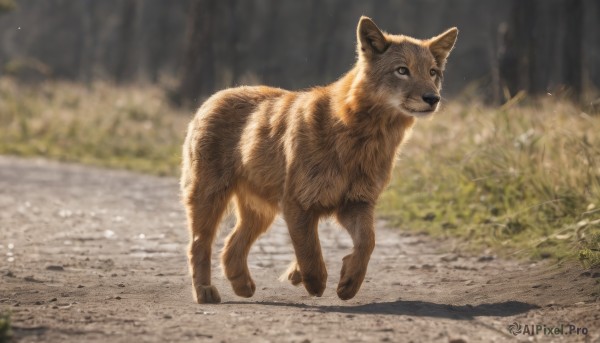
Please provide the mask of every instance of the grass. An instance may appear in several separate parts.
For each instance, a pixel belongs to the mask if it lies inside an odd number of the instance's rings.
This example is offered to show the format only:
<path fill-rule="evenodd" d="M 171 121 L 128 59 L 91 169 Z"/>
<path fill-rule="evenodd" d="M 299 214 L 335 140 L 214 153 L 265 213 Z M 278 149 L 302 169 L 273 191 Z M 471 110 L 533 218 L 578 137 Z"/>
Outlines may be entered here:
<path fill-rule="evenodd" d="M 600 266 L 600 130 L 600 117 L 587 115 L 568 103 L 559 101 L 542 101 L 519 106 L 509 105 L 502 108 L 491 108 L 474 104 L 452 104 L 431 119 L 419 121 L 411 139 L 405 146 L 390 186 L 381 197 L 379 213 L 406 230 L 424 231 L 439 237 L 461 237 L 472 249 L 482 250 L 489 247 L 506 254 L 514 253 L 535 258 L 579 259 L 585 267 Z M 180 152 L 186 126 L 193 113 L 169 107 L 164 91 L 147 86 L 122 88 L 102 83 L 92 84 L 89 88 L 67 83 L 45 83 L 34 86 L 18 85 L 6 78 L 0 80 L 0 154 L 43 157 L 132 170 L 161 175 L 178 175 Z"/>
<path fill-rule="evenodd" d="M 12 336 L 11 327 L 10 314 L 7 312 L 0 312 L 0 343 L 2 343 L 9 342 Z"/>
<path fill-rule="evenodd" d="M 453 104 L 430 120 L 419 123 L 403 154 L 390 187 L 383 195 L 380 207 L 382 213 L 403 227 L 427 232 L 440 237 L 457 236 L 469 242 L 472 248 L 490 247 L 497 251 L 527 255 L 534 258 L 579 258 L 586 267 L 600 266 L 600 134 L 600 117 L 587 115 L 568 103 L 558 101 L 541 101 L 525 105 L 497 109 L 474 105 L 468 106 Z"/>
<path fill-rule="evenodd" d="M 68 83 L 46 83 L 36 86 L 18 85 L 7 79 L 0 79 L 0 154 L 27 156 L 43 156 L 49 158 L 117 168 L 122 168 L 161 175 L 175 175 L 179 168 L 181 146 L 187 123 L 191 117 L 191 113 L 170 108 L 163 92 L 154 87 L 119 88 L 103 83 L 95 83 L 88 88 Z"/>

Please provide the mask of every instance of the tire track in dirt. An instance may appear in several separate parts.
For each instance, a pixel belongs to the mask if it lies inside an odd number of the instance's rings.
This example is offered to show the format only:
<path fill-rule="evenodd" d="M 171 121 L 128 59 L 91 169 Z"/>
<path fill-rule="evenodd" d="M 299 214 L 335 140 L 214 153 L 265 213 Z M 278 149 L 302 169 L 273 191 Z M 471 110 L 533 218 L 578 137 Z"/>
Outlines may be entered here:
<path fill-rule="evenodd" d="M 277 280 L 292 258 L 293 252 L 283 221 L 279 218 L 270 231 L 255 244 L 250 255 L 250 268 L 257 285 L 255 297 L 248 299 L 237 298 L 222 275 L 215 255 L 215 282 L 225 303 L 217 305 L 193 304 L 185 252 L 188 238 L 176 180 L 46 161 L 0 157 L 0 310 L 11 310 L 14 335 L 21 342 L 105 341 L 118 342 L 206 341 L 213 342 L 291 342 L 504 341 L 522 340 L 599 341 L 600 335 L 599 271 L 583 271 L 576 265 L 562 267 L 471 255 L 453 251 L 452 241 L 437 240 L 426 236 L 405 234 L 378 223 L 376 248 L 370 263 L 366 280 L 357 296 L 349 301 L 340 301 L 335 294 L 342 259 L 352 247 L 348 235 L 329 220 L 321 223 L 320 234 L 329 274 L 327 290 L 321 298 L 308 297 L 304 289 Z M 521 331 L 527 330 L 526 325 L 544 325 L 548 328 L 571 324 L 587 329 L 588 335 L 511 335 L 506 327 L 514 323 L 521 325 Z M 229 217 L 223 224 L 218 244 L 218 250 L 234 219 Z"/>

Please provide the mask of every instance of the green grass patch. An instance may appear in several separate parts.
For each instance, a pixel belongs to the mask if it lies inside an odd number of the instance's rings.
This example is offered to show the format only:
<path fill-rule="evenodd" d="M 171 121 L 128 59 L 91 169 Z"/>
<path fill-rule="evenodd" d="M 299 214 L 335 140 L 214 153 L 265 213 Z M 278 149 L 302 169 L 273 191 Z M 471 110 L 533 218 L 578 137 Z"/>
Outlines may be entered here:
<path fill-rule="evenodd" d="M 0 343 L 5 343 L 10 341 L 12 336 L 11 325 L 10 314 L 7 312 L 0 312 Z"/>
<path fill-rule="evenodd" d="M 578 258 L 588 267 L 599 266 L 598 234 L 600 230 L 600 134 L 600 117 L 593 117 L 583 113 L 567 103 L 553 102 L 541 102 L 524 106 L 505 109 L 494 109 L 473 105 L 468 106 L 453 104 L 432 119 L 418 123 L 412 138 L 407 144 L 390 187 L 382 196 L 379 211 L 404 228 L 427 232 L 440 237 L 458 236 L 469 242 L 471 247 L 478 249 L 489 247 L 505 253 L 520 253 L 535 258 Z"/>

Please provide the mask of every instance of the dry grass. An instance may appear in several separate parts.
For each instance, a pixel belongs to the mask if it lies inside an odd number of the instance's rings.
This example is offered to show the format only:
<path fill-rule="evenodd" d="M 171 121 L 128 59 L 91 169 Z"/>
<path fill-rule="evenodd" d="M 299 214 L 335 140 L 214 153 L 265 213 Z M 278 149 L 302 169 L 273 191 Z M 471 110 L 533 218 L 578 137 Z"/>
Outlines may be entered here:
<path fill-rule="evenodd" d="M 34 155 L 67 161 L 74 161 L 90 164 L 129 169 L 162 175 L 175 175 L 179 170 L 180 150 L 186 126 L 193 113 L 186 111 L 179 111 L 169 106 L 164 94 L 160 89 L 149 87 L 119 88 L 103 83 L 97 83 L 88 88 L 68 83 L 46 83 L 36 86 L 19 86 L 7 79 L 0 80 L 0 153 L 29 156 Z"/>
<path fill-rule="evenodd" d="M 383 196 L 380 210 L 404 227 L 444 236 L 461 236 L 477 247 L 504 247 L 503 251 L 523 253 L 539 258 L 555 257 L 560 259 L 579 256 L 586 265 L 600 265 L 600 253 L 597 236 L 600 231 L 600 125 L 600 117 L 587 115 L 568 103 L 548 100 L 516 107 L 496 109 L 475 105 L 452 104 L 432 119 L 419 123 L 410 142 L 406 146 L 390 189 Z"/>
<path fill-rule="evenodd" d="M 405 229 L 425 231 L 435 235 L 462 237 L 478 250 L 484 247 L 504 248 L 497 251 L 518 252 L 538 258 L 579 258 L 587 266 L 600 265 L 600 130 L 600 117 L 587 115 L 565 102 L 545 101 L 540 103 L 496 109 L 475 105 L 450 104 L 446 109 L 429 120 L 420 121 L 414 131 L 413 137 L 406 145 L 390 188 L 382 196 L 379 212 Z M 193 113 L 170 108 L 163 91 L 154 87 L 118 88 L 107 84 L 97 83 L 88 88 L 66 83 L 47 83 L 33 87 L 17 85 L 6 78 L 0 81 L 0 154 L 33 155 L 62 160 L 129 169 L 161 175 L 178 175 L 181 149 L 185 128 Z"/>

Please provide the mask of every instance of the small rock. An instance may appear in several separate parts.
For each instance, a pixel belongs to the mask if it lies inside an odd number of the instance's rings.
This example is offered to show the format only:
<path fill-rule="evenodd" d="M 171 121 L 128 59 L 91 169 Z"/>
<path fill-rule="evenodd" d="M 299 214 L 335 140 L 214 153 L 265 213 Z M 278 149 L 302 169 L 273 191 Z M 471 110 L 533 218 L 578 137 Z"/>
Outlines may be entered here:
<path fill-rule="evenodd" d="M 77 288 L 82 288 L 86 287 L 84 286 L 80 284 L 80 285 L 77 286 Z"/>
<path fill-rule="evenodd" d="M 450 338 L 449 341 L 449 343 L 467 343 L 467 341 L 463 338 Z"/>
<path fill-rule="evenodd" d="M 457 254 L 450 254 L 448 255 L 442 256 L 440 259 L 445 262 L 452 262 L 457 261 L 459 257 L 458 256 Z"/>
<path fill-rule="evenodd" d="M 215 312 L 200 311 L 196 311 L 195 314 L 209 315 L 213 315 L 217 313 Z"/>
<path fill-rule="evenodd" d="M 36 301 L 35 304 L 36 305 L 41 305 L 44 303 L 40 301 Z"/>
<path fill-rule="evenodd" d="M 541 254 L 539 255 L 541 259 L 546 259 L 552 257 L 552 254 L 548 252 L 541 252 L 543 253 L 539 253 Z"/>
<path fill-rule="evenodd" d="M 57 271 L 64 271 L 64 267 L 60 265 L 50 265 L 46 267 L 46 270 Z"/>
<path fill-rule="evenodd" d="M 472 280 L 469 280 L 464 283 L 467 287 L 468 286 L 475 284 L 476 283 Z"/>
<path fill-rule="evenodd" d="M 455 229 L 457 228 L 457 225 L 453 223 L 448 222 L 444 222 L 442 225 L 442 228 L 446 230 Z"/>
<path fill-rule="evenodd" d="M 115 298 L 116 300 L 120 300 L 123 299 L 119 296 L 116 296 Z"/>
<path fill-rule="evenodd" d="M 482 255 L 484 256 L 480 256 L 477 260 L 479 262 L 488 262 L 493 260 L 496 258 L 492 255 Z"/>
<path fill-rule="evenodd" d="M 56 302 L 57 300 L 57 298 L 53 298 L 49 301 L 52 302 Z"/>
<path fill-rule="evenodd" d="M 436 218 L 436 214 L 432 212 L 430 212 L 426 214 L 422 219 L 425 221 L 432 221 Z"/>
<path fill-rule="evenodd" d="M 410 265 L 412 266 L 409 266 L 408 270 L 409 269 L 410 270 L 414 270 L 418 268 L 414 265 Z"/>
<path fill-rule="evenodd" d="M 122 283 L 121 283 L 116 286 L 120 287 L 124 287 L 126 286 Z"/>
<path fill-rule="evenodd" d="M 162 317 L 165 319 L 172 319 L 172 316 L 168 314 L 166 314 Z"/>
<path fill-rule="evenodd" d="M 479 269 L 472 267 L 471 267 L 460 265 L 457 265 L 453 266 L 453 269 L 460 270 L 469 270 L 476 271 Z"/>
<path fill-rule="evenodd" d="M 23 278 L 25 279 L 24 280 L 29 282 L 42 283 L 44 282 L 36 279 L 32 276 L 27 276 Z"/>
<path fill-rule="evenodd" d="M 428 264 L 424 264 L 420 267 L 424 270 L 434 270 L 436 266 Z"/>

